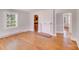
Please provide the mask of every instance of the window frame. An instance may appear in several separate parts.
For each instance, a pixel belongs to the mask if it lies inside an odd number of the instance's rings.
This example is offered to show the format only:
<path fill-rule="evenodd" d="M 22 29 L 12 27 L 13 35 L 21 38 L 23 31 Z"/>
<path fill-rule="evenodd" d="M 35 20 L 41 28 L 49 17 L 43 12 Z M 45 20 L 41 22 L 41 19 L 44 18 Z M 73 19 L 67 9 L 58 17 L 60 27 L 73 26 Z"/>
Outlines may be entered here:
<path fill-rule="evenodd" d="M 18 20 L 17 22 L 18 18 L 18 14 L 14 12 L 6 12 L 5 14 L 5 18 L 6 22 L 5 20 L 5 26 L 7 29 L 12 28 L 16 28 L 18 25 Z M 15 26 L 11 26 L 7 27 L 8 23 L 7 24 L 8 19 L 7 21 L 7 15 L 15 15 L 15 22 L 16 20 Z"/>

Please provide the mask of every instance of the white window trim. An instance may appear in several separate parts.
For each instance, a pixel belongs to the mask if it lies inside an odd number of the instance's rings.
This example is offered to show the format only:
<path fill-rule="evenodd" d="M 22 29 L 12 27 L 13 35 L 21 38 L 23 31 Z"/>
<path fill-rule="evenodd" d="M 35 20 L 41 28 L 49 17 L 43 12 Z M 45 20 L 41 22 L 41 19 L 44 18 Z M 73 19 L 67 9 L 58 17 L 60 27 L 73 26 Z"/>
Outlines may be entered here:
<path fill-rule="evenodd" d="M 18 14 L 14 12 L 6 12 L 4 13 L 5 17 L 5 27 L 6 29 L 15 28 L 18 26 Z M 7 19 L 6 15 L 9 14 L 14 14 L 16 18 L 16 26 L 7 27 Z"/>

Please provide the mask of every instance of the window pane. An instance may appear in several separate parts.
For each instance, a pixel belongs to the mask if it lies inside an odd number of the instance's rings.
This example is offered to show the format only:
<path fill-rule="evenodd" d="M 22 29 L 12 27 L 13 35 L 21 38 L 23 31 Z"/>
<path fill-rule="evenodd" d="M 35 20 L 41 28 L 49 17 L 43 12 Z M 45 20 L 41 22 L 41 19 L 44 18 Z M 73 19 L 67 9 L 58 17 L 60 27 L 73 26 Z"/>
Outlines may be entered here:
<path fill-rule="evenodd" d="M 7 27 L 15 27 L 16 25 L 16 18 L 14 14 L 7 14 Z"/>

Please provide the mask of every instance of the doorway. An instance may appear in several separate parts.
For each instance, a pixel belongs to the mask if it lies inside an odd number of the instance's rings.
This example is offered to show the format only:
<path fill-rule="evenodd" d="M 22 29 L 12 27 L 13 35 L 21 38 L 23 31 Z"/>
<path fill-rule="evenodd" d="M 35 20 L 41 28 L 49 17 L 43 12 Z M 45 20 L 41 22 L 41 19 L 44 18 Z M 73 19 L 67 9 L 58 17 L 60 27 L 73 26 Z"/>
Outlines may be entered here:
<path fill-rule="evenodd" d="M 70 36 L 71 36 L 72 32 L 72 13 L 65 13 L 63 14 L 64 24 L 64 35 L 65 37 Z"/>
<path fill-rule="evenodd" d="M 34 15 L 34 32 L 38 32 L 38 15 Z"/>

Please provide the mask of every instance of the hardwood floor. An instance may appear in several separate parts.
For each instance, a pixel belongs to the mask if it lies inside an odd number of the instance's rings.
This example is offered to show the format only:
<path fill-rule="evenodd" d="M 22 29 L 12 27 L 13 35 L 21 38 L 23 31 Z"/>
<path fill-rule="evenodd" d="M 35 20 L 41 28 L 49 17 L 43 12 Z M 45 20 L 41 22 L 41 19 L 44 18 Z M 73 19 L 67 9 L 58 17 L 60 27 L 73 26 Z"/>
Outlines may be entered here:
<path fill-rule="evenodd" d="M 78 50 L 78 48 L 76 42 L 72 41 L 71 39 L 67 38 L 64 39 L 63 35 L 57 34 L 56 38 L 55 36 L 51 36 L 48 34 L 41 33 L 43 34 L 41 35 L 40 33 L 30 32 L 24 32 L 22 33 L 21 33 L 7 37 L 3 38 L 0 39 L 0 49 L 3 50 Z"/>

